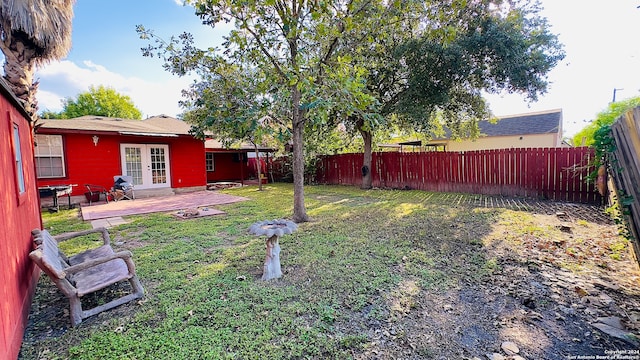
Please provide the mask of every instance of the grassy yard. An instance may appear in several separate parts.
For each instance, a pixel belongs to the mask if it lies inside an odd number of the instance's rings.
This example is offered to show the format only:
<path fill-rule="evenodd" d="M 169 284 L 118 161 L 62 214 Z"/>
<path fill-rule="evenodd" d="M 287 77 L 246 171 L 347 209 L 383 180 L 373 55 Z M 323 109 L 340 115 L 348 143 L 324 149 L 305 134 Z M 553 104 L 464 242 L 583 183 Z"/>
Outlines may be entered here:
<path fill-rule="evenodd" d="M 266 282 L 260 281 L 265 253 L 263 239 L 246 233 L 252 222 L 291 216 L 293 187 L 275 183 L 259 193 L 255 187 L 224 191 L 231 194 L 248 197 L 249 201 L 218 207 L 227 215 L 181 220 L 165 213 L 128 217 L 129 223 L 110 229 L 115 247 L 132 251 L 139 275 L 147 293 L 142 301 L 130 303 L 84 321 L 78 328 L 70 328 L 66 301 L 44 276 L 39 284 L 21 354 L 22 359 L 140 359 L 385 358 L 470 358 L 500 351 L 500 343 L 509 340 L 518 343 L 524 358 L 565 358 L 568 352 L 581 352 L 608 340 L 594 335 L 580 342 L 572 339 L 584 333 L 579 312 L 571 325 L 553 318 L 558 301 L 537 289 L 541 272 L 570 270 L 576 276 L 602 270 L 592 256 L 581 258 L 570 254 L 560 259 L 534 259 L 526 247 L 532 237 L 555 245 L 557 240 L 563 241 L 562 254 L 567 247 L 578 251 L 589 236 L 604 230 L 609 246 L 596 255 L 628 271 L 633 268 L 626 241 L 615 234 L 615 227 L 577 221 L 570 238 L 549 220 L 533 213 L 452 205 L 431 199 L 433 194 L 419 191 L 361 190 L 352 187 L 306 186 L 306 206 L 312 221 L 301 225 L 296 233 L 281 238 L 283 278 Z M 45 226 L 54 234 L 91 227 L 72 210 L 43 215 Z M 543 322 L 529 323 L 523 318 L 533 310 L 523 299 L 523 292 L 532 296 Z M 67 254 L 89 247 L 91 238 L 63 244 Z M 104 292 L 102 297 L 121 290 L 116 288 Z M 98 296 L 86 300 L 97 302 L 104 301 Z M 517 334 L 533 325 L 528 334 Z M 562 297 L 573 302 L 570 292 Z M 626 294 L 637 301 L 638 293 Z"/>

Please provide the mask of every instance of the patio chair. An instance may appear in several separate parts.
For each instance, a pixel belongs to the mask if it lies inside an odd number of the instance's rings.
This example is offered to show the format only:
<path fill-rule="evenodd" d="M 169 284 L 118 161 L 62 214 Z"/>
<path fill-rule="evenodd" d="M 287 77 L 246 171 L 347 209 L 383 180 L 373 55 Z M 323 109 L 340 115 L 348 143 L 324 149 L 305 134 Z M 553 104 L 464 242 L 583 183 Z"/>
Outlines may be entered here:
<path fill-rule="evenodd" d="M 85 184 L 87 191 L 85 194 L 90 206 L 94 202 L 100 200 L 100 195 L 104 195 L 105 200 L 108 204 L 109 200 L 110 192 L 104 187 L 99 185 Z"/>
<path fill-rule="evenodd" d="M 113 187 L 115 195 L 114 198 L 116 200 L 121 200 L 125 199 L 134 200 L 135 198 L 134 188 L 133 181 L 133 176 L 118 175 L 114 177 L 114 185 Z"/>

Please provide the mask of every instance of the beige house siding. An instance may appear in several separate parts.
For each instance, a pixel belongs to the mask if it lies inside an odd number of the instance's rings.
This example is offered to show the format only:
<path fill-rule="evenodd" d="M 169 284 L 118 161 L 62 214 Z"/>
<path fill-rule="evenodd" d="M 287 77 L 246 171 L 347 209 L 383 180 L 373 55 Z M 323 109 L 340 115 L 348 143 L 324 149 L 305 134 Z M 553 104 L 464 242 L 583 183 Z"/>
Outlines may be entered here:
<path fill-rule="evenodd" d="M 429 144 L 446 144 L 446 151 L 468 151 L 517 148 L 544 148 L 563 147 L 562 136 L 563 128 L 562 109 L 557 109 L 501 117 L 494 123 L 481 121 L 479 125 L 481 136 L 476 140 L 464 139 L 459 141 L 447 139 L 435 139 Z"/>
<path fill-rule="evenodd" d="M 524 148 L 551 147 L 561 147 L 561 140 L 556 132 L 548 134 L 535 134 L 527 135 L 503 136 L 481 137 L 475 140 L 464 140 L 458 141 L 454 140 L 438 141 L 441 142 L 446 142 L 446 151 L 469 151 L 495 149 Z"/>

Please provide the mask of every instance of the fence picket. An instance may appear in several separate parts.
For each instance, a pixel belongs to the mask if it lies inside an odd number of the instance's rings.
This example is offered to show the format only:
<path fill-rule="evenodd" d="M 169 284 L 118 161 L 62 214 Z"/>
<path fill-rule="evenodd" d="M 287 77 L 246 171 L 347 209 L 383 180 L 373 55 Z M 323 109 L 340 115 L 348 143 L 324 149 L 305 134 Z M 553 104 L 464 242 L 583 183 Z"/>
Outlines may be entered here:
<path fill-rule="evenodd" d="M 598 203 L 601 199 L 595 192 L 594 184 L 586 183 L 586 176 L 594 169 L 589 165 L 593 155 L 593 150 L 585 147 L 575 148 L 522 148 L 461 152 L 428 152 L 412 153 L 386 152 L 373 154 L 371 170 L 373 186 L 388 188 L 410 188 L 430 191 L 471 193 L 526 197 L 588 203 Z M 326 184 L 360 185 L 362 180 L 361 170 L 363 154 L 344 154 L 319 157 L 316 179 L 320 182 Z M 274 168 L 283 168 L 278 165 Z"/>

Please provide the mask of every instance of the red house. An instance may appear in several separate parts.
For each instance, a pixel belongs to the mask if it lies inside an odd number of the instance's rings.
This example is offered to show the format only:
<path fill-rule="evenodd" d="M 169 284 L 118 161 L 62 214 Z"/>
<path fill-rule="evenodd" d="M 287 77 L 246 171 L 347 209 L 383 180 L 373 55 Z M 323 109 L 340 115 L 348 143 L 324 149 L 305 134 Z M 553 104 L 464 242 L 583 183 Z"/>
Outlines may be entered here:
<path fill-rule="evenodd" d="M 206 177 L 208 183 L 224 181 L 237 181 L 244 182 L 245 179 L 257 179 L 257 171 L 254 146 L 249 144 L 242 144 L 228 148 L 225 148 L 219 141 L 212 139 L 207 139 L 205 143 Z M 268 154 L 275 151 L 271 148 L 259 146 L 258 149 L 261 154 L 267 154 L 264 158 L 260 156 L 261 172 L 266 178 L 268 159 Z"/>
<path fill-rule="evenodd" d="M 114 176 L 121 175 L 132 176 L 136 197 L 140 197 L 202 190 L 206 188 L 205 156 L 204 142 L 195 138 L 188 133 L 190 126 L 181 120 L 162 115 L 142 120 L 121 119 L 96 116 L 87 116 L 71 119 L 44 120 L 36 135 L 35 160 L 39 187 L 51 185 L 74 185 L 72 195 L 81 197 L 86 190 L 84 184 L 100 185 L 110 190 L 114 183 Z"/>
<path fill-rule="evenodd" d="M 0 174 L 0 195 L 1 203 L 0 226 L 0 285 L 0 348 L 0 360 L 16 359 L 19 352 L 33 294 L 39 273 L 28 256 L 32 248 L 31 229 L 41 228 L 41 221 L 37 186 L 33 158 L 33 140 L 30 123 L 31 119 L 4 82 L 0 79 Z"/>

